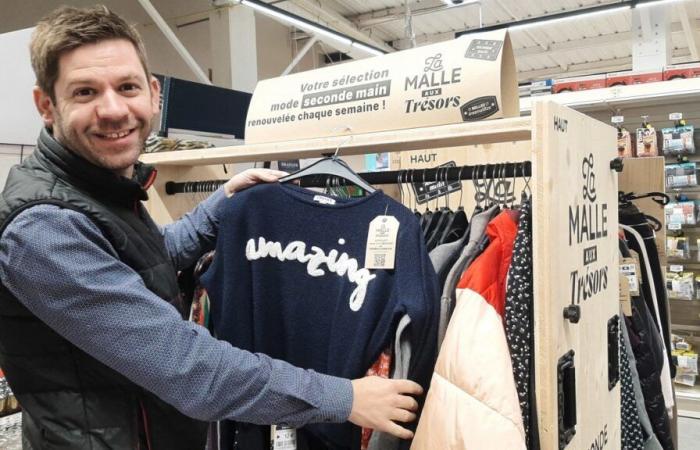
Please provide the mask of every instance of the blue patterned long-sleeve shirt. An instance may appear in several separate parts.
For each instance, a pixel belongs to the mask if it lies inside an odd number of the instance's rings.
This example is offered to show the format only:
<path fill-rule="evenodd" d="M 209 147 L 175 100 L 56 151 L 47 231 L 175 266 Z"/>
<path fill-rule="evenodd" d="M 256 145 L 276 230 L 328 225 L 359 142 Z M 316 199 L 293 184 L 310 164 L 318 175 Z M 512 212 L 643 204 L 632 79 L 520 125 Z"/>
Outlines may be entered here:
<path fill-rule="evenodd" d="M 119 259 L 115 250 L 99 229 L 87 216 L 72 210 L 46 204 L 30 207 L 14 218 L 0 238 L 0 278 L 4 286 L 25 306 L 55 331 L 90 355 L 171 404 L 186 415 L 203 420 L 232 419 L 260 424 L 276 423 L 297 426 L 312 422 L 342 422 L 348 419 L 353 402 L 351 381 L 296 368 L 282 361 L 241 350 L 212 337 L 206 329 L 182 319 L 176 309 L 147 289 L 139 275 Z M 178 269 L 186 267 L 214 245 L 218 228 L 217 206 L 226 199 L 221 189 L 182 219 L 162 229 L 167 249 Z"/>

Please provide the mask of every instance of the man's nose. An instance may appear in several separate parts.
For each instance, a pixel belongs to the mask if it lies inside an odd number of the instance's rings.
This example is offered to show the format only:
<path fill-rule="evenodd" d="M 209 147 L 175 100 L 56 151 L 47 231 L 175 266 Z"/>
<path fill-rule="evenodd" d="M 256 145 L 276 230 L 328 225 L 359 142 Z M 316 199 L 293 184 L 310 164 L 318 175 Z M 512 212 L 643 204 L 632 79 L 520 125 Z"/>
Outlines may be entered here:
<path fill-rule="evenodd" d="M 103 92 L 96 109 L 97 115 L 99 119 L 114 121 L 123 120 L 128 114 L 128 107 L 126 99 L 113 90 L 110 89 Z"/>

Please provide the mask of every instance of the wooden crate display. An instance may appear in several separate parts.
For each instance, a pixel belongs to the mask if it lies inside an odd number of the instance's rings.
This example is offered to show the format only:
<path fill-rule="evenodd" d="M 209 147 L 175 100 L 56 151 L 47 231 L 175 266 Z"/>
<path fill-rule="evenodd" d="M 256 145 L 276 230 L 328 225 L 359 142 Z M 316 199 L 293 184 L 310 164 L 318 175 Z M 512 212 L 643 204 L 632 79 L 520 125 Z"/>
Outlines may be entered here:
<path fill-rule="evenodd" d="M 164 185 L 167 180 L 187 181 L 222 177 L 220 164 L 284 159 L 318 157 L 343 143 L 342 155 L 419 150 L 436 154 L 436 158 L 454 158 L 459 165 L 531 160 L 532 164 L 531 188 L 533 197 L 533 214 L 535 367 L 539 430 L 542 449 L 620 449 L 620 383 L 614 378 L 617 358 L 618 274 L 618 250 L 617 173 L 609 166 L 615 155 L 616 131 L 610 126 L 554 102 L 536 102 L 530 117 L 441 126 L 335 137 L 161 154 L 144 155 L 141 160 L 158 166 L 159 178 L 151 191 L 149 209 L 158 223 L 168 223 L 185 212 L 185 202 L 165 194 Z M 474 195 L 466 181 L 464 198 Z"/>

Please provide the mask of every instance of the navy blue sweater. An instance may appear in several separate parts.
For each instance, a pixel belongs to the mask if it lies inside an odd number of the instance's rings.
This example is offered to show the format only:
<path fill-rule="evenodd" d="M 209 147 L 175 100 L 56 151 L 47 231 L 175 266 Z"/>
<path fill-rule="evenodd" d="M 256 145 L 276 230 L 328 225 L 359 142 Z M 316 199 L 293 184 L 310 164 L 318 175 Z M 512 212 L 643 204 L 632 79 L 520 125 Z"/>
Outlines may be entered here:
<path fill-rule="evenodd" d="M 289 184 L 273 183 L 254 187 L 236 194 L 232 201 L 223 202 L 215 260 L 202 279 L 212 301 L 211 311 L 214 330 L 218 337 L 238 347 L 288 361 L 296 366 L 351 379 L 362 377 L 379 356 L 393 341 L 398 320 L 407 313 L 411 317 L 410 332 L 412 353 L 408 376 L 427 390 L 437 354 L 437 326 L 439 314 L 439 296 L 436 276 L 428 257 L 418 221 L 409 210 L 380 191 L 359 199 L 332 198 Z M 364 270 L 364 263 L 369 222 L 384 212 L 397 218 L 400 224 L 397 242 L 395 270 Z M 359 437 L 358 428 L 347 423 L 310 425 L 305 428 L 331 448 L 352 449 Z"/>

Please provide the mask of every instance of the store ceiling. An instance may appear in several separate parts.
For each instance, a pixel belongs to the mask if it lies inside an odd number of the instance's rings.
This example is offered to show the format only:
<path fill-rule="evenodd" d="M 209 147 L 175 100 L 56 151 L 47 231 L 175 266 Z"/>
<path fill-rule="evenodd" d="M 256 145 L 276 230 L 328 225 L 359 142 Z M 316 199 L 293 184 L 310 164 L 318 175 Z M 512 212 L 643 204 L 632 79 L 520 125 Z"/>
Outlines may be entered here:
<path fill-rule="evenodd" d="M 632 69 L 632 12 L 628 10 L 579 20 L 542 25 L 536 28 L 512 31 L 511 37 L 515 51 L 520 81 L 571 76 Z M 619 0 L 482 0 L 480 4 L 448 8 L 441 0 L 412 0 L 409 4 L 412 14 L 412 28 L 418 45 L 452 39 L 455 32 L 478 28 L 480 9 L 484 26 L 521 20 L 527 18 L 604 4 L 615 3 Z M 375 45 L 387 44 L 397 49 L 409 48 L 411 44 L 407 36 L 405 0 L 282 0 L 269 3 Z M 665 7 L 670 11 L 672 36 L 673 63 L 700 61 L 700 0 L 685 0 Z M 94 4 L 95 0 L 0 0 L 0 11 L 14 11 L 8 14 L 0 14 L 0 33 L 30 27 L 37 19 L 59 5 L 68 4 L 79 6 Z M 153 4 L 166 19 L 181 22 L 191 16 L 201 15 L 213 9 L 209 0 L 152 0 Z M 136 0 L 101 0 L 104 4 L 136 23 L 149 23 L 150 19 Z"/>

